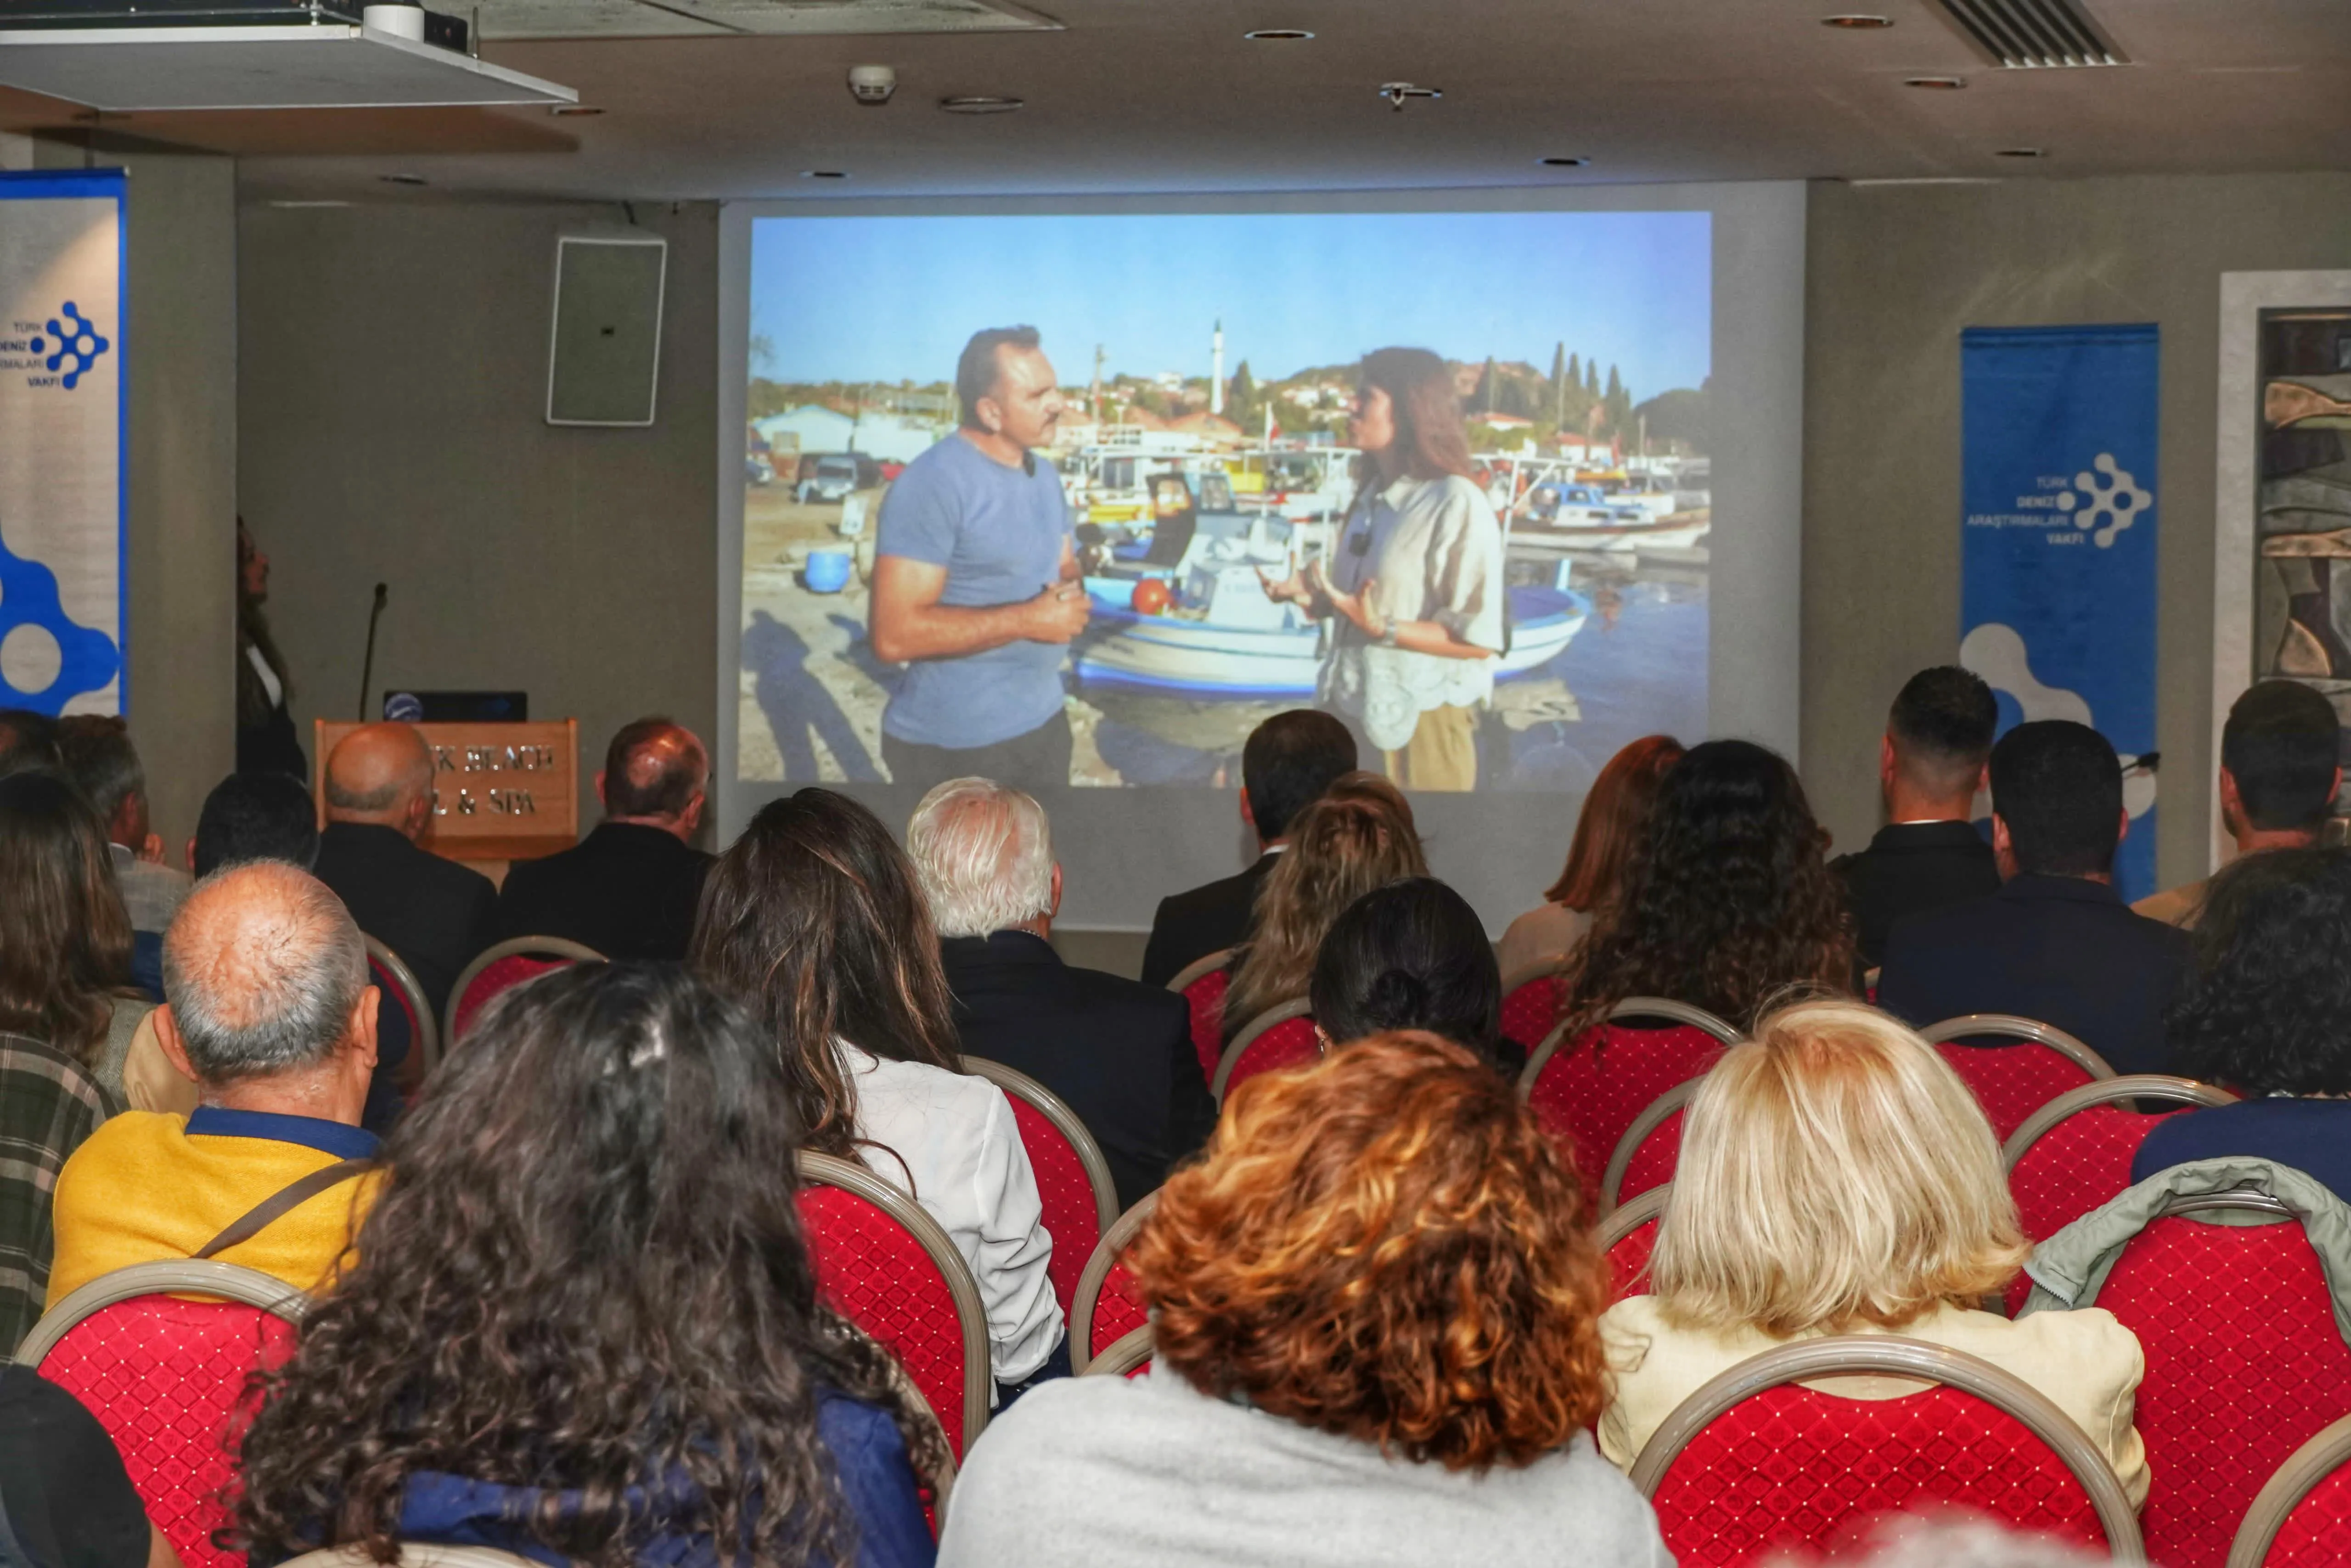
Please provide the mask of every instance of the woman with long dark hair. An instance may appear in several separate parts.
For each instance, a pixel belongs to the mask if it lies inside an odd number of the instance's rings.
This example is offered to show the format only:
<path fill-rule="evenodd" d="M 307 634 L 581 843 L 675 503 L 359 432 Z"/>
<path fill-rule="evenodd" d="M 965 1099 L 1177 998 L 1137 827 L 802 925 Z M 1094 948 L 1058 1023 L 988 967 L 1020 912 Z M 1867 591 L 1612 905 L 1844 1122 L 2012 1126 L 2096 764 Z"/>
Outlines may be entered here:
<path fill-rule="evenodd" d="M 236 770 L 240 772 L 280 772 L 308 780 L 308 766 L 287 705 L 291 687 L 285 661 L 277 649 L 262 609 L 267 596 L 269 560 L 258 549 L 240 516 L 236 523 L 237 600 L 237 639 L 235 675 L 237 707 Z"/>
<path fill-rule="evenodd" d="M 1492 696 L 1494 658 L 1504 649 L 1505 617 L 1501 526 L 1489 501 L 1473 478 L 1463 413 L 1449 366 L 1426 349 L 1384 348 L 1364 356 L 1351 412 L 1350 442 L 1362 452 L 1358 493 L 1332 558 L 1310 562 L 1302 572 L 1266 587 L 1269 596 L 1299 604 L 1310 616 L 1342 620 L 1318 682 L 1318 706 L 1345 715 L 1384 755 L 1387 776 L 1411 789 L 1472 790 L 1477 783 L 1477 713 Z"/>
<path fill-rule="evenodd" d="M 911 1195 L 947 1232 L 977 1278 L 987 1309 L 995 1379 L 1017 1385 L 1060 1364 L 1063 1321 L 1047 1272 L 1053 1241 L 1041 1224 L 1041 1200 L 1007 1098 L 992 1083 L 962 1072 L 935 930 L 913 867 L 884 825 L 865 807 L 832 791 L 811 787 L 765 806 L 716 864 L 705 883 L 688 960 L 713 985 L 751 1011 L 777 1050 L 807 1147 L 862 1163 Z"/>
<path fill-rule="evenodd" d="M 1562 961 L 1591 927 L 1596 910 L 1616 892 L 1633 847 L 1646 831 L 1649 813 L 1664 775 L 1683 757 L 1685 748 L 1671 736 L 1653 735 L 1628 743 L 1601 769 L 1583 804 L 1563 869 L 1537 908 L 1517 917 L 1507 929 L 1497 952 L 1501 971 L 1507 975 L 1540 961 Z"/>
<path fill-rule="evenodd" d="M 1649 996 L 1695 1005 L 1743 1027 L 1773 995 L 1793 985 L 1843 993 L 1851 984 L 1855 936 L 1840 884 L 1823 859 L 1825 840 L 1793 769 L 1776 753 L 1750 742 L 1720 739 L 1693 747 L 1665 775 L 1645 832 L 1633 845 L 1615 899 L 1604 905 L 1565 967 L 1571 1039 L 1628 996 Z"/>
<path fill-rule="evenodd" d="M 252 1560 L 265 1563 L 320 1545 L 358 1544 L 390 1563 L 401 1540 L 496 1545 L 550 1564 L 725 1563 L 729 1568 L 928 1564 L 932 1551 L 908 1455 L 931 1459 L 936 1430 L 897 1395 L 884 1354 L 822 1309 L 796 1208 L 794 1103 L 772 1048 L 746 1014 L 674 967 L 622 963 L 569 967 L 504 993 L 434 1077 L 386 1145 L 387 1179 L 356 1240 L 356 1260 L 308 1313 L 242 1446 L 237 1527 Z"/>

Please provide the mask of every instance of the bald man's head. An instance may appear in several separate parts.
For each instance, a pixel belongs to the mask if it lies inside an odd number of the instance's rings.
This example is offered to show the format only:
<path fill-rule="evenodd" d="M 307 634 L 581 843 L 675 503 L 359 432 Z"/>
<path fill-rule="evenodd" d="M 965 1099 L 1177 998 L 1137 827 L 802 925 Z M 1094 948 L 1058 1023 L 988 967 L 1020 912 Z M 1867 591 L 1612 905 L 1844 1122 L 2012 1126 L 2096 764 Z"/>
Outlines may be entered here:
<path fill-rule="evenodd" d="M 704 746 L 691 731 L 667 718 L 656 716 L 633 721 L 616 734 L 608 749 L 604 769 L 598 777 L 598 787 L 609 819 L 662 825 L 682 834 L 690 834 L 699 819 L 707 787 L 708 763 Z"/>
<path fill-rule="evenodd" d="M 162 977 L 175 1031 L 199 1084 L 211 1087 L 315 1068 L 329 1061 L 351 1032 L 368 977 L 364 940 L 343 904 L 330 890 L 307 873 L 283 862 L 256 862 L 225 867 L 195 884 L 164 936 Z"/>
<path fill-rule="evenodd" d="M 420 733 L 410 725 L 388 722 L 364 726 L 350 732 L 335 747 L 327 763 L 326 810 L 329 821 L 391 825 L 417 837 L 427 820 L 433 780 L 433 754 Z"/>

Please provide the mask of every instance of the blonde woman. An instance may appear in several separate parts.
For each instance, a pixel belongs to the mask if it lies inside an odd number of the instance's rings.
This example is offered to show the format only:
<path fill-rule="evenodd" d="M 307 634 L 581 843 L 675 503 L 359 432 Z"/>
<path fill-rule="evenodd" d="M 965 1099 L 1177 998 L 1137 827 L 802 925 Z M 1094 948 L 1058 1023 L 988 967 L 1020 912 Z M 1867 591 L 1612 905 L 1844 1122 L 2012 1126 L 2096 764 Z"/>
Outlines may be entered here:
<path fill-rule="evenodd" d="M 1222 1017 L 1227 1039 L 1268 1008 L 1307 995 L 1322 938 L 1341 914 L 1362 894 L 1405 878 L 1428 874 L 1410 806 L 1400 790 L 1376 774 L 1359 771 L 1343 775 L 1290 826 L 1290 847 L 1262 882 L 1256 899 L 1249 941 L 1237 959 Z"/>
<path fill-rule="evenodd" d="M 2029 1252 L 1991 1129 L 1966 1087 L 1933 1050 L 1889 1015 L 1853 1001 L 1819 1001 L 1786 1008 L 1761 1020 L 1750 1041 L 1731 1049 L 1703 1082 L 1687 1113 L 1678 1165 L 1651 1261 L 1652 1295 L 1625 1299 L 1603 1317 L 1617 1394 L 1597 1429 L 1604 1452 L 1626 1469 L 1670 1411 L 1703 1384 L 1742 1360 L 1785 1342 L 1818 1335 L 1890 1333 L 1973 1354 L 2018 1376 L 2057 1404 L 2105 1452 L 2135 1504 L 2145 1501 L 2148 1474 L 2133 1410 L 2145 1364 L 2136 1337 L 2103 1309 L 2043 1312 L 2015 1322 L 1977 1306 L 2011 1279 Z M 1840 1379 L 1836 1392 L 1888 1398 L 1912 1390 L 1898 1381 L 1865 1392 Z"/>

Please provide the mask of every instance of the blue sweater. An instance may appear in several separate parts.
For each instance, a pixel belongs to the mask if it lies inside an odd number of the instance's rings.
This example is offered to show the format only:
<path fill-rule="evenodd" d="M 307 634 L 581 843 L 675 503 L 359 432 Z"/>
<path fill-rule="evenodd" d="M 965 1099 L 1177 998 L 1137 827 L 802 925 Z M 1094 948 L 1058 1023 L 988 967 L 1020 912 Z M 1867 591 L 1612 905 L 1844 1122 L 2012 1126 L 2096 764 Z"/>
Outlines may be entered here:
<path fill-rule="evenodd" d="M 2175 1165 L 2221 1157 L 2259 1157 L 2304 1172 L 2351 1203 L 2351 1101 L 2264 1097 L 2223 1106 L 2195 1109 L 2166 1117 L 2150 1131 L 2134 1157 L 2130 1179 L 2135 1184 Z"/>

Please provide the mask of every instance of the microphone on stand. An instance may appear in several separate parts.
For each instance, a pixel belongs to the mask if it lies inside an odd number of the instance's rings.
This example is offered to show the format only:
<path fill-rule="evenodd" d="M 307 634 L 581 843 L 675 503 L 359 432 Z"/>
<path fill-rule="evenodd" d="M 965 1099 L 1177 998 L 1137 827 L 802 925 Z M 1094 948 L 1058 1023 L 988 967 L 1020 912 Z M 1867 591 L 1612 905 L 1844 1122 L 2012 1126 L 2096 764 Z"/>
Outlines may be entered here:
<path fill-rule="evenodd" d="M 369 689 L 371 684 L 372 663 L 378 622 L 388 601 L 388 584 L 379 581 L 374 587 L 372 606 L 369 621 L 357 716 L 360 723 L 368 722 L 367 701 Z"/>

